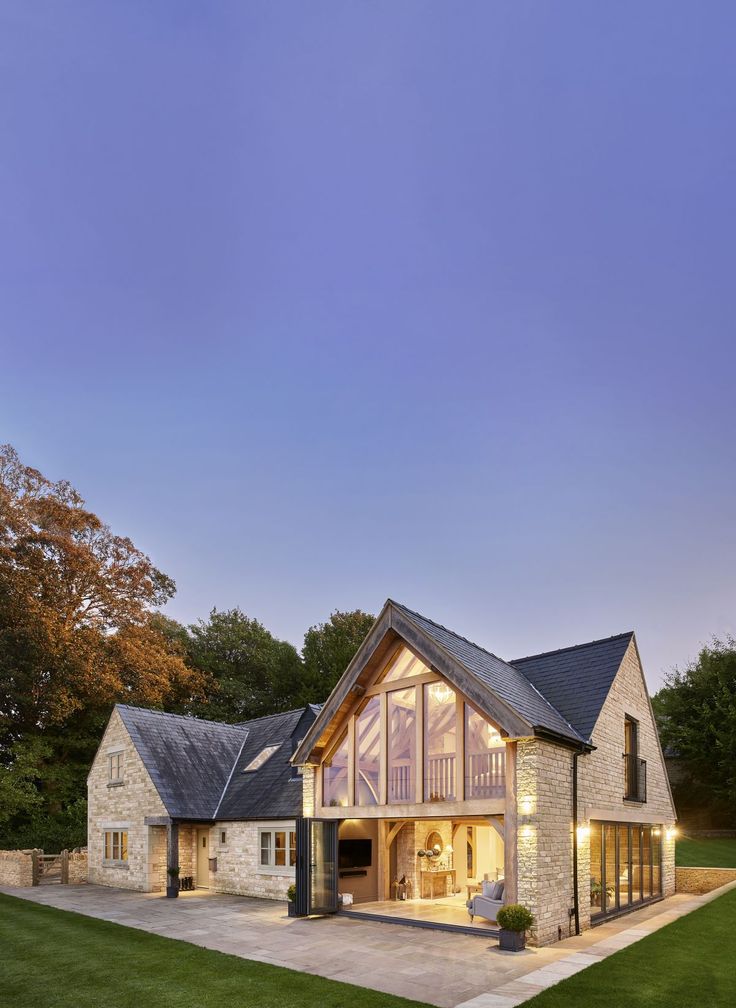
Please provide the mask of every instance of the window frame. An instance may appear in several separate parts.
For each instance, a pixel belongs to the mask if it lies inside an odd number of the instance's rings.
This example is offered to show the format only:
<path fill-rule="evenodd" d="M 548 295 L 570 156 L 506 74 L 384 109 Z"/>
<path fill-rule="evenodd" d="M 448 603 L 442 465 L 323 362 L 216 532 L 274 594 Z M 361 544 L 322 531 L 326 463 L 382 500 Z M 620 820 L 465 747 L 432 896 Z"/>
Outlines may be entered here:
<path fill-rule="evenodd" d="M 108 867 L 125 868 L 129 867 L 129 829 L 125 827 L 109 827 L 102 830 L 102 865 Z M 114 857 L 117 850 L 118 857 Z"/>
<path fill-rule="evenodd" d="M 121 749 L 113 751 L 108 753 L 108 786 L 118 786 L 124 784 L 125 755 L 125 751 Z"/>
<path fill-rule="evenodd" d="M 258 824 L 257 829 L 256 856 L 256 870 L 259 874 L 274 875 L 294 876 L 296 868 L 296 825 L 292 820 L 285 823 L 270 823 Z M 276 850 L 285 850 L 285 865 L 276 864 Z M 284 833 L 284 847 L 277 847 L 276 835 Z M 267 849 L 269 860 L 266 865 L 262 860 L 263 854 Z M 268 836 L 268 842 L 264 847 L 263 836 Z"/>

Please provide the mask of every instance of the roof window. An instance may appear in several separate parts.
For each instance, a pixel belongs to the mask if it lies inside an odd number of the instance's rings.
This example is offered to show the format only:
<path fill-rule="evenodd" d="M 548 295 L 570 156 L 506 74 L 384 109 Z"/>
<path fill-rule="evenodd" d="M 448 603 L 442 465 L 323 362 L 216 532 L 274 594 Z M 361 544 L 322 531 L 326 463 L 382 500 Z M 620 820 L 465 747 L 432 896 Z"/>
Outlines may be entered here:
<path fill-rule="evenodd" d="M 265 763 L 280 747 L 280 745 L 272 745 L 266 747 L 253 759 L 244 767 L 243 771 L 244 773 L 256 771 L 265 764 Z"/>

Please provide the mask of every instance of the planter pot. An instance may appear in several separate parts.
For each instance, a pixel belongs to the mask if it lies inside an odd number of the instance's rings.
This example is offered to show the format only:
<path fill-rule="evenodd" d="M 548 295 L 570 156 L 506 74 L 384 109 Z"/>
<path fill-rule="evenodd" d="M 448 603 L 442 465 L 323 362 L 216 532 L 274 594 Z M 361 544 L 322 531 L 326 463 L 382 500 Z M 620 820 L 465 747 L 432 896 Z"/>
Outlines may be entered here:
<path fill-rule="evenodd" d="M 499 944 L 500 949 L 507 951 L 521 951 L 525 949 L 525 933 L 500 929 Z"/>
<path fill-rule="evenodd" d="M 293 901 L 287 901 L 287 912 L 289 917 L 295 917 L 297 916 L 295 904 Z"/>
<path fill-rule="evenodd" d="M 179 886 L 177 881 L 173 883 L 169 882 L 166 888 L 166 894 L 167 898 L 178 898 Z"/>

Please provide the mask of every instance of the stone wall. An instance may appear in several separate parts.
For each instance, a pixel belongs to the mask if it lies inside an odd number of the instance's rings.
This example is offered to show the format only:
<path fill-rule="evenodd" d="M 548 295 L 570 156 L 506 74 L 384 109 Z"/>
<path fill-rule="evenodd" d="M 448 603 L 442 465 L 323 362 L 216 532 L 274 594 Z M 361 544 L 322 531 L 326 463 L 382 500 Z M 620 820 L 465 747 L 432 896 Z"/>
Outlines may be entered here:
<path fill-rule="evenodd" d="M 569 750 L 539 739 L 522 739 L 517 743 L 518 875 L 518 902 L 528 908 L 536 920 L 530 936 L 530 943 L 542 945 L 558 940 L 560 927 L 564 938 L 568 933 L 573 892 L 572 877 L 572 754 Z M 588 861 L 584 859 L 579 868 L 587 892 Z"/>
<path fill-rule="evenodd" d="M 295 830 L 294 820 L 274 822 L 218 822 L 210 835 L 210 850 L 217 859 L 217 872 L 210 872 L 211 888 L 216 891 L 249 896 L 285 900 L 289 885 L 295 882 L 295 868 L 286 868 L 279 872 L 264 870 L 259 864 L 259 829 L 267 828 Z M 219 841 L 221 830 L 226 830 L 226 842 L 223 846 Z"/>
<path fill-rule="evenodd" d="M 315 813 L 316 789 L 316 767 L 312 765 L 305 765 L 301 767 L 302 774 L 303 816 L 311 818 Z"/>
<path fill-rule="evenodd" d="M 148 892 L 151 887 L 151 853 L 150 844 L 153 829 L 143 824 L 145 816 L 166 816 L 167 811 L 137 752 L 117 711 L 113 712 L 88 776 L 88 878 L 91 883 L 113 886 Z M 124 866 L 104 865 L 104 833 L 106 829 L 128 830 L 128 863 Z M 109 780 L 108 762 L 111 750 L 124 751 L 123 784 L 112 784 Z"/>
<path fill-rule="evenodd" d="M 33 869 L 31 851 L 0 851 L 0 885 L 16 887 L 29 887 L 33 885 Z"/>
<path fill-rule="evenodd" d="M 696 894 L 704 894 L 729 883 L 736 882 L 736 869 L 720 868 L 683 868 L 679 867 L 675 869 L 676 888 L 677 892 Z"/>
<path fill-rule="evenodd" d="M 427 870 L 430 863 L 443 867 L 449 866 L 448 857 L 443 853 L 440 858 L 431 860 L 418 858 L 417 853 L 419 849 L 426 849 L 428 835 L 435 830 L 442 836 L 442 847 L 452 844 L 452 824 L 450 820 L 421 820 L 406 823 L 397 835 L 394 842 L 396 846 L 396 879 L 391 878 L 391 896 L 394 897 L 393 882 L 404 876 L 410 885 L 411 898 L 419 898 L 421 893 L 421 882 L 420 873 L 423 868 Z"/>
<path fill-rule="evenodd" d="M 88 856 L 86 851 L 70 852 L 68 856 L 68 884 L 79 884 L 87 882 L 88 870 Z"/>

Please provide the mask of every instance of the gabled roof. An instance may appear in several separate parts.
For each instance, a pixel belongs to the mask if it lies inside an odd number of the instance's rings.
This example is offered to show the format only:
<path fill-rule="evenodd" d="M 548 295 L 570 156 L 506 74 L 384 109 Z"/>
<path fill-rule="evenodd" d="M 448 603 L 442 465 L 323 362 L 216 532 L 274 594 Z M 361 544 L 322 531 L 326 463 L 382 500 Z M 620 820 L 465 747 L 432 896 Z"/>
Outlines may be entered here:
<path fill-rule="evenodd" d="M 116 708 L 171 818 L 212 819 L 234 764 L 247 736 L 246 727 L 221 723 L 118 704 Z"/>
<path fill-rule="evenodd" d="M 535 686 L 575 728 L 582 737 L 589 741 L 602 708 L 634 633 L 630 631 L 619 635 L 549 652 L 513 660 L 511 664 Z"/>
<path fill-rule="evenodd" d="M 495 695 L 508 704 L 535 729 L 539 728 L 581 742 L 581 737 L 575 728 L 551 702 L 550 694 L 544 695 L 542 690 L 521 671 L 474 643 L 395 601 L 391 600 L 391 604 L 419 627 L 457 660 L 466 670 L 484 683 Z"/>
<path fill-rule="evenodd" d="M 239 755 L 217 811 L 217 819 L 292 818 L 302 814 L 302 777 L 294 771 L 290 761 L 297 743 L 305 735 L 315 718 L 316 711 L 312 704 L 304 708 L 247 722 L 248 737 Z M 277 744 L 278 748 L 257 771 L 245 771 L 246 767 L 266 748 Z"/>
<path fill-rule="evenodd" d="M 277 714 L 234 725 L 117 704 L 116 708 L 170 816 L 176 819 L 213 820 L 217 816 L 233 819 L 294 817 L 301 811 L 301 777 L 297 778 L 298 784 L 291 783 L 292 770 L 289 760 L 296 742 L 308 729 L 317 713 L 312 706 Z M 245 774 L 238 772 L 266 747 L 279 745 L 279 749 L 255 771 Z"/>

